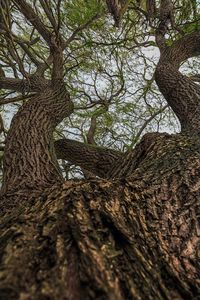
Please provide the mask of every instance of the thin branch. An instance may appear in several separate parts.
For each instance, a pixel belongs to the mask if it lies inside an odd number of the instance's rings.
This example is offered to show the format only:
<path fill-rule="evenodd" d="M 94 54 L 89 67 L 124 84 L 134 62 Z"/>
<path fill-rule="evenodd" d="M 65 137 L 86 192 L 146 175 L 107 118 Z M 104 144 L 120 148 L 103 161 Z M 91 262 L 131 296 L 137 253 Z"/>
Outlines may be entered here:
<path fill-rule="evenodd" d="M 141 127 L 137 134 L 136 135 L 131 145 L 132 146 L 138 141 L 142 133 L 147 126 L 155 117 L 161 113 L 168 107 L 170 106 L 168 104 L 166 105 L 159 110 L 157 111 L 153 114 L 152 115 L 152 116 L 147 119 Z"/>
<path fill-rule="evenodd" d="M 47 2 L 43 0 L 39 0 L 42 7 L 47 17 L 55 31 L 55 32 L 57 31 L 57 27 L 56 20 Z"/>
<path fill-rule="evenodd" d="M 67 40 L 64 45 L 64 49 L 65 48 L 74 40 L 78 33 L 82 31 L 88 27 L 91 23 L 99 17 L 99 14 L 95 14 L 93 17 L 84 24 L 78 27 Z"/>
<path fill-rule="evenodd" d="M 18 39 L 15 39 L 17 43 L 23 50 L 28 56 L 33 63 L 37 66 L 41 65 L 40 64 L 40 63 L 30 50 L 28 46 L 22 41 Z"/>
<path fill-rule="evenodd" d="M 3 105 L 17 102 L 25 100 L 29 98 L 30 98 L 36 94 L 28 94 L 30 95 L 26 95 L 22 96 L 22 95 L 10 98 L 1 99 L 0 97 L 0 105 Z"/>
<path fill-rule="evenodd" d="M 17 6 L 19 10 L 26 18 L 37 30 L 41 35 L 47 43 L 49 45 L 51 45 L 51 38 L 52 34 L 47 28 L 44 23 L 43 23 L 39 17 L 35 12 L 31 5 L 30 5 L 24 0 L 13 0 L 13 3 Z"/>
<path fill-rule="evenodd" d="M 57 30 L 55 31 L 59 32 L 61 25 L 61 1 L 63 0 L 58 0 L 57 5 L 56 9 L 57 7 L 57 20 L 58 18 L 57 25 Z"/>

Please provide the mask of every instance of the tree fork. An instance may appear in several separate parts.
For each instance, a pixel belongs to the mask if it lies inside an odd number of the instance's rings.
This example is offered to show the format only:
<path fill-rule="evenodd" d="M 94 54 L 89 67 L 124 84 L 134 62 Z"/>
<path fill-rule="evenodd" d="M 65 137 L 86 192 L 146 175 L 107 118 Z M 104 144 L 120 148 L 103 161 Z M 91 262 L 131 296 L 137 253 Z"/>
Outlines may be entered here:
<path fill-rule="evenodd" d="M 52 45 L 52 36 L 39 19 L 35 19 L 30 6 L 26 6 L 26 1 L 14 0 L 22 9 L 25 15 L 47 42 L 53 52 L 53 70 L 52 74 L 53 84 L 42 91 L 21 108 L 13 120 L 6 144 L 5 163 L 5 172 L 1 205 L 4 210 L 1 220 L 0 255 L 1 266 L 0 279 L 0 299 L 5 300 L 28 299 L 79 300 L 83 299 L 90 300 L 171 300 L 196 299 L 200 293 L 199 276 L 199 217 L 198 213 L 200 194 L 200 147 L 199 136 L 194 134 L 188 136 L 183 134 L 175 135 L 158 134 L 146 135 L 136 149 L 120 159 L 110 174 L 110 180 L 95 179 L 88 181 L 71 181 L 63 183 L 54 153 L 52 133 L 57 123 L 72 112 L 72 105 L 65 89 L 59 82 L 58 89 L 53 88 L 62 76 L 62 55 L 58 45 Z M 170 79 L 174 85 L 180 63 L 170 58 L 170 63 L 174 62 L 175 74 L 166 67 L 165 51 L 166 55 L 179 53 L 181 58 L 187 59 L 191 53 L 191 47 L 195 48 L 194 44 L 188 43 L 188 52 L 180 49 L 184 43 L 180 42 L 179 49 L 171 47 L 161 51 L 161 58 L 156 73 L 156 79 L 160 88 L 170 105 L 181 119 L 181 114 L 170 87 Z M 179 90 L 177 98 L 184 111 L 184 93 L 189 91 L 188 86 L 183 93 L 183 99 Z M 12 210 L 6 209 L 9 201 L 15 203 Z M 193 125 L 190 114 L 187 124 Z M 191 98 L 186 95 L 186 105 Z"/>
<path fill-rule="evenodd" d="M 140 164 L 129 177 L 111 181 L 99 179 L 75 182 L 71 181 L 64 183 L 62 187 L 53 186 L 30 202 L 24 203 L 21 207 L 17 206 L 10 215 L 8 213 L 3 216 L 1 230 L 1 273 L 0 294 L 3 299 L 43 299 L 48 298 L 58 300 L 70 299 L 77 300 L 83 299 L 120 300 L 145 299 L 149 300 L 194 299 L 199 295 L 200 290 L 198 272 L 198 251 L 199 235 L 198 210 L 200 193 L 199 177 L 194 175 L 200 173 L 199 154 L 200 146 L 194 137 L 189 137 L 182 135 L 167 136 L 160 135 L 154 138 L 153 144 L 147 143 L 148 151 L 140 154 Z"/>

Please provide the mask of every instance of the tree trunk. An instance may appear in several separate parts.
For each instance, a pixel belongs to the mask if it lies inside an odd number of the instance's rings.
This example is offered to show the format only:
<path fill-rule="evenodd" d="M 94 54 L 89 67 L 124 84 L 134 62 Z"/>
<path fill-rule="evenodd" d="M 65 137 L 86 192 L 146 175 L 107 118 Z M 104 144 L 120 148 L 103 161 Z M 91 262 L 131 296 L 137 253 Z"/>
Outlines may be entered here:
<path fill-rule="evenodd" d="M 64 86 L 63 86 L 58 83 L 58 89 L 54 90 L 51 86 L 46 88 L 38 94 L 30 99 L 19 111 L 13 118 L 11 126 L 6 142 L 4 157 L 4 166 L 3 183 L 1 191 L 2 196 L 12 194 L 16 192 L 16 190 L 22 194 L 31 191 L 32 195 L 34 189 L 36 193 L 39 193 L 45 188 L 49 187 L 58 182 L 62 181 L 62 176 L 58 164 L 53 145 L 53 132 L 57 124 L 61 122 L 63 118 L 71 114 L 73 107 Z"/>
<path fill-rule="evenodd" d="M 181 39 L 170 47 L 164 46 L 163 29 L 157 32 L 157 42 L 161 51 L 161 57 L 155 72 L 156 81 L 161 91 L 181 122 L 182 130 L 181 134 L 173 135 L 155 133 L 146 135 L 133 151 L 122 155 L 116 152 L 87 146 L 81 147 L 80 143 L 70 143 L 76 150 L 69 152 L 69 141 L 64 144 L 64 152 L 60 151 L 60 142 L 55 142 L 57 154 L 81 165 L 96 175 L 108 178 L 64 182 L 57 164 L 52 136 L 56 125 L 72 112 L 72 105 L 62 81 L 57 79 L 62 78 L 62 61 L 61 48 L 53 49 L 55 40 L 33 14 L 25 2 L 16 0 L 24 14 L 34 25 L 49 45 L 53 55 L 54 63 L 51 84 L 45 82 L 38 93 L 17 113 L 12 122 L 5 149 L 3 186 L 1 192 L 0 281 L 0 299 L 5 300 L 48 300 L 83 300 L 98 300 L 199 299 L 200 291 L 199 252 L 200 236 L 199 219 L 200 179 L 199 100 L 200 94 L 199 87 L 178 71 L 181 62 L 190 57 L 199 54 L 200 44 L 199 32 Z M 14 83 L 21 90 L 18 80 Z M 35 92 L 35 84 L 31 89 Z"/>
<path fill-rule="evenodd" d="M 200 189 L 199 173 L 200 169 L 199 141 L 196 136 L 156 134 L 150 140 L 150 135 L 145 136 L 138 147 L 137 156 L 138 167 L 135 160 L 135 170 L 130 177 L 112 181 L 100 179 L 89 181 L 70 181 L 43 191 L 40 196 L 29 198 L 27 202 L 6 212 L 2 218 L 1 253 L 1 278 L 0 291 L 1 299 L 195 299 L 200 293 L 199 280 L 199 226 L 198 222 Z"/>

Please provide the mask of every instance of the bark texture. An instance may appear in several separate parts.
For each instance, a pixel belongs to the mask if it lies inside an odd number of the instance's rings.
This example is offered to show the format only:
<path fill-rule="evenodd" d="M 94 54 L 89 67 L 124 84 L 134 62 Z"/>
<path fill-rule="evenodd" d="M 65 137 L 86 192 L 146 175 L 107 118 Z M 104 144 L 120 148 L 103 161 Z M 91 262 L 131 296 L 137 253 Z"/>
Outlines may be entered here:
<path fill-rule="evenodd" d="M 200 168 L 200 145 L 195 137 L 188 137 L 184 135 L 169 136 L 161 134 L 153 137 L 151 145 L 148 137 L 148 152 L 142 151 L 139 157 L 140 163 L 131 176 L 109 181 L 100 179 L 76 182 L 70 181 L 59 186 L 55 185 L 39 197 L 35 198 L 11 211 L 7 210 L 2 219 L 1 252 L 1 278 L 0 291 L 1 299 L 194 299 L 200 294 L 199 269 L 199 208 L 200 186 L 199 176 Z M 142 143 L 144 147 L 145 136 Z"/>
<path fill-rule="evenodd" d="M 200 86 L 179 71 L 180 65 L 189 58 L 197 56 L 200 54 L 200 36 L 199 31 L 187 35 L 178 41 L 174 42 L 172 46 L 166 46 L 164 37 L 162 32 L 157 29 L 157 37 L 156 35 L 157 42 L 160 48 L 161 54 L 159 62 L 156 68 L 155 75 L 155 79 L 158 86 L 161 92 L 164 96 L 168 103 L 175 113 L 179 120 L 181 125 L 182 132 L 199 133 L 200 127 L 199 121 L 200 105 Z"/>
<path fill-rule="evenodd" d="M 54 145 L 56 153 L 57 158 L 67 160 L 72 163 L 79 166 L 88 171 L 91 172 L 97 176 L 104 178 L 107 178 L 111 167 L 113 165 L 119 160 L 121 159 L 123 154 L 117 151 L 110 149 L 94 146 L 76 141 L 67 139 L 61 139 L 56 141 L 55 141 Z"/>
<path fill-rule="evenodd" d="M 24 0 L 13 0 L 15 4 L 45 40 L 50 50 L 49 60 L 52 64 L 51 81 L 43 78 L 45 66 L 38 81 L 36 76 L 24 80 L 0 78 L 0 87 L 22 91 L 24 87 L 32 92 L 37 92 L 19 111 L 13 119 L 5 147 L 4 174 L 0 200 L 1 215 L 0 252 L 0 299 L 5 300 L 126 300 L 144 300 L 199 299 L 200 291 L 200 226 L 199 222 L 200 206 L 200 142 L 199 138 L 200 124 L 199 87 L 179 72 L 179 66 L 184 60 L 199 54 L 200 33 L 196 32 L 182 38 L 170 47 L 166 46 L 165 35 L 169 21 L 169 13 L 161 19 L 156 34 L 156 40 L 160 49 L 161 55 L 155 74 L 156 81 L 161 91 L 181 122 L 182 133 L 175 135 L 153 133 L 145 135 L 135 149 L 122 156 L 120 153 L 67 140 L 56 141 L 54 150 L 53 133 L 56 125 L 72 112 L 73 107 L 63 81 L 63 41 L 58 33 L 56 37 L 44 25 L 31 6 Z M 59 158 L 65 158 L 106 179 L 71 181 L 64 182 L 56 161 L 55 148 Z"/>
<path fill-rule="evenodd" d="M 1 192 L 6 195 L 14 193 L 17 191 L 22 193 L 29 190 L 34 191 L 41 192 L 44 188 L 62 180 L 61 172 L 60 172 L 54 150 L 52 136 L 56 125 L 61 122 L 63 118 L 69 115 L 72 111 L 72 105 L 64 86 L 58 84 L 58 89 L 54 89 L 50 87 L 39 93 L 23 106 L 13 119 L 9 133 L 6 141 L 6 145 L 4 157 L 4 165 L 3 184 Z"/>

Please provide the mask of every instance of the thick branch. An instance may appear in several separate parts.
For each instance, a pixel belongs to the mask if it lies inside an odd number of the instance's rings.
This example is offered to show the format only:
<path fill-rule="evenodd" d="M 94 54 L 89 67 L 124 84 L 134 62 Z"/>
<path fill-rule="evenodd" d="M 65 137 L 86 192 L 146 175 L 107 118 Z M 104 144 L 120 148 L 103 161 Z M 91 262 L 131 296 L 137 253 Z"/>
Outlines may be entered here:
<path fill-rule="evenodd" d="M 55 156 L 52 137 L 55 127 L 61 122 L 63 118 L 71 114 L 73 107 L 68 94 L 64 86 L 61 89 L 59 85 L 59 88 L 49 87 L 35 96 L 26 103 L 22 107 L 14 117 L 12 121 L 11 126 L 6 141 L 4 156 L 4 166 L 3 183 L 1 193 L 6 195 L 13 193 L 17 190 L 22 193 L 26 190 L 34 196 L 34 192 L 40 193 L 46 187 L 52 186 L 55 183 L 62 182 L 62 176 Z"/>
<path fill-rule="evenodd" d="M 87 135 L 87 143 L 93 145 L 91 144 L 95 145 L 95 140 L 94 138 L 97 126 L 97 116 L 95 115 L 91 117 L 91 122 Z"/>
<path fill-rule="evenodd" d="M 67 160 L 74 164 L 79 166 L 92 173 L 100 177 L 106 178 L 108 173 L 111 168 L 115 164 L 117 160 L 121 158 L 123 154 L 117 151 L 105 148 L 93 146 L 76 141 L 67 139 L 61 139 L 54 142 L 57 158 Z"/>
<path fill-rule="evenodd" d="M 161 51 L 165 49 L 166 47 L 165 41 L 166 42 L 165 38 L 165 34 L 166 34 L 168 29 L 168 25 L 171 23 L 169 22 L 173 23 L 172 18 L 173 20 L 173 4 L 171 0 L 162 0 L 160 1 L 159 16 L 159 24 L 157 29 L 156 30 L 156 40 L 157 44 Z"/>
<path fill-rule="evenodd" d="M 62 80 L 63 76 L 63 55 L 62 51 L 64 47 L 64 42 L 62 38 L 57 32 L 56 36 L 53 32 L 49 31 L 45 25 L 34 11 L 34 10 L 26 1 L 22 0 L 14 0 L 14 4 L 15 2 L 19 8 L 19 9 L 27 19 L 37 30 L 48 44 L 53 58 L 53 64 L 52 77 L 54 84 L 57 84 L 57 80 Z"/>
<path fill-rule="evenodd" d="M 200 55 L 200 31 L 196 31 L 183 37 L 173 43 L 172 46 L 166 48 L 162 53 L 161 51 L 161 56 L 160 61 L 166 61 L 168 60 L 171 64 L 172 62 L 177 69 L 178 69 L 181 63 L 192 57 L 194 57 Z"/>
<path fill-rule="evenodd" d="M 200 86 L 196 84 L 188 77 L 183 75 L 178 71 L 180 64 L 189 58 L 194 57 L 200 54 L 200 30 L 184 37 L 173 43 L 172 47 L 165 47 L 165 50 L 161 49 L 161 56 L 155 72 L 155 79 L 158 86 L 168 103 L 175 113 L 180 121 L 182 130 L 190 132 L 200 132 Z"/>
<path fill-rule="evenodd" d="M 17 79 L 15 78 L 0 77 L 0 88 L 2 89 L 13 90 L 15 91 L 24 93 L 25 92 L 38 92 L 43 90 L 48 86 L 50 85 L 50 81 L 43 78 L 34 76 L 30 76 L 28 80 Z"/>

